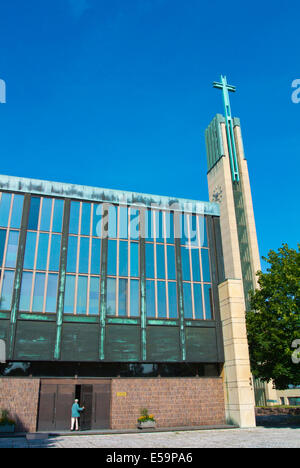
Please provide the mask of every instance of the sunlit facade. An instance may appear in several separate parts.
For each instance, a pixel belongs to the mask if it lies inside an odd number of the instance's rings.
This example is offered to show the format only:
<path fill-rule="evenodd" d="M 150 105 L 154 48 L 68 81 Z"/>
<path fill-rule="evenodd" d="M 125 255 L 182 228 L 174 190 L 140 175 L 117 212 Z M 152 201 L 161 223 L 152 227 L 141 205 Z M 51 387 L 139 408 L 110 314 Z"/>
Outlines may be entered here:
<path fill-rule="evenodd" d="M 115 378 L 126 378 L 198 377 L 220 379 L 224 358 L 218 294 L 218 287 L 224 276 L 218 205 L 213 203 L 188 200 L 17 178 L 0 176 L 0 339 L 6 344 L 6 363 L 0 364 L 0 374 L 4 379 L 23 378 L 41 379 L 37 424 L 38 428 L 63 428 L 68 424 L 66 415 L 50 424 L 45 413 L 50 392 L 52 401 L 60 401 L 61 395 L 86 397 L 85 381 L 73 379 L 92 379 L 93 409 L 90 420 L 85 421 L 85 427 L 114 427 L 108 417 L 95 416 L 97 395 L 106 401 L 105 412 L 109 411 L 114 393 L 104 392 L 104 386 L 112 387 Z M 70 379 L 70 385 L 63 389 L 52 381 L 61 378 Z"/>

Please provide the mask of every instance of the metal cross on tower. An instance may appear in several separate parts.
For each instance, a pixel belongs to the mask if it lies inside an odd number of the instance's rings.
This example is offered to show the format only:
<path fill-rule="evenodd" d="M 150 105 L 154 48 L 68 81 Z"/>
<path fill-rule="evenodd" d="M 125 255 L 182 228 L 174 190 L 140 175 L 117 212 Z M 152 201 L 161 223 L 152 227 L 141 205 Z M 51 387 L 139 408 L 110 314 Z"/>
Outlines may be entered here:
<path fill-rule="evenodd" d="M 225 117 L 226 127 L 228 146 L 232 176 L 233 182 L 239 182 L 239 171 L 237 157 L 235 141 L 233 127 L 233 119 L 231 113 L 230 100 L 228 91 L 235 92 L 236 88 L 228 84 L 226 77 L 221 75 L 221 83 L 217 82 L 213 82 L 213 87 L 216 88 L 222 89 L 225 113 Z"/>

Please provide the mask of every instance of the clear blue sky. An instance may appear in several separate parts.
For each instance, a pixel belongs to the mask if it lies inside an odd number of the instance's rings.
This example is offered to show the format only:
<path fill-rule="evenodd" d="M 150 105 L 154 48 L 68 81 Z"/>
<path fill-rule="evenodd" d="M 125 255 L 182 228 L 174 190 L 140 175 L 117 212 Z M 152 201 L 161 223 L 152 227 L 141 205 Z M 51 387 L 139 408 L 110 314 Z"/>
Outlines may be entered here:
<path fill-rule="evenodd" d="M 204 130 L 216 113 L 223 112 L 221 92 L 212 88 L 212 82 L 219 79 L 221 73 L 227 75 L 229 83 L 237 86 L 237 92 L 230 95 L 233 114 L 241 119 L 245 150 L 250 176 L 261 256 L 285 242 L 296 248 L 299 237 L 300 104 L 291 103 L 292 81 L 300 77 L 299 27 L 300 5 L 295 2 L 271 1 L 263 2 L 174 0 L 0 0 L 0 76 L 7 84 L 7 104 L 0 104 L 0 135 L 1 173 L 5 174 L 204 200 L 208 199 Z"/>

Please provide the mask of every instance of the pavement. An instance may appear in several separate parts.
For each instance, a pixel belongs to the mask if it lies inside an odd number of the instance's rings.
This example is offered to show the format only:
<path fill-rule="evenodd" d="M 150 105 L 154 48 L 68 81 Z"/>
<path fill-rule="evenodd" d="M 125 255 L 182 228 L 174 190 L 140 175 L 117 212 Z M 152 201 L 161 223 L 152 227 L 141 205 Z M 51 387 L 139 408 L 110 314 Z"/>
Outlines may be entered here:
<path fill-rule="evenodd" d="M 172 448 L 176 449 L 191 448 L 300 448 L 300 427 L 276 428 L 257 427 L 246 429 L 227 429 L 159 432 L 159 431 L 148 433 L 112 434 L 85 434 L 51 436 L 46 439 L 36 440 L 27 440 L 26 437 L 9 437 L 0 439 L 0 448 L 104 448 L 108 449 L 129 448 L 152 448 L 156 450 L 160 448 Z"/>

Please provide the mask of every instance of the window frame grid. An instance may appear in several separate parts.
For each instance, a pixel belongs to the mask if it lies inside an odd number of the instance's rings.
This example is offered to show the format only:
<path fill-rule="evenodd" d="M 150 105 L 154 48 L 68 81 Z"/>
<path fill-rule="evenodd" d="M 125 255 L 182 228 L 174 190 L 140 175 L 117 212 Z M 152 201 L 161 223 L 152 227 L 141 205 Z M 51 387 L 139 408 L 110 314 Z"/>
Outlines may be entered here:
<path fill-rule="evenodd" d="M 141 211 L 139 207 L 133 207 L 125 205 L 110 205 L 117 209 L 116 224 L 116 237 L 112 237 L 108 236 L 108 239 L 116 242 L 116 275 L 105 275 L 111 279 L 115 279 L 116 288 L 115 289 L 115 315 L 107 315 L 110 317 L 118 317 L 135 318 L 140 317 L 140 304 L 138 304 L 138 315 L 131 315 L 131 280 L 137 280 L 139 283 L 139 292 L 140 290 L 140 271 L 138 276 L 131 276 L 131 244 L 134 243 L 138 245 L 138 266 L 140 263 L 140 239 L 141 235 L 140 230 L 141 223 L 140 222 Z M 119 302 L 120 280 L 126 280 L 127 282 L 126 315 L 119 315 Z M 120 275 L 120 242 L 127 244 L 127 276 Z M 138 239 L 131 239 L 130 221 L 131 219 L 131 210 L 138 211 L 138 216 L 139 220 L 138 224 L 139 228 L 139 232 Z M 121 227 L 120 218 L 121 220 L 120 212 L 123 207 L 127 209 L 127 237 L 120 237 L 121 231 Z M 109 216 L 108 223 L 111 221 Z M 109 231 L 109 225 L 108 227 L 108 233 Z"/>
<path fill-rule="evenodd" d="M 11 195 L 10 205 L 7 226 L 1 226 L 1 230 L 2 229 L 6 231 L 6 235 L 4 249 L 3 254 L 2 265 L 0 265 L 0 299 L 2 296 L 2 291 L 4 279 L 5 271 L 6 270 L 15 272 L 16 268 L 9 267 L 5 267 L 7 254 L 7 250 L 10 233 L 12 231 L 14 231 L 20 233 L 20 227 L 19 229 L 15 228 L 11 228 L 11 222 L 12 214 L 14 199 L 15 193 L 5 192 L 6 193 L 10 193 Z M 3 192 L 1 190 L 0 195 L 0 202 L 1 204 L 2 196 Z"/>
<path fill-rule="evenodd" d="M 146 210 L 148 222 L 148 236 L 149 234 L 149 211 L 151 214 L 150 218 L 153 223 L 151 229 L 153 225 L 153 240 L 148 240 L 145 237 L 145 244 L 153 244 L 154 278 L 146 277 L 146 281 L 154 281 L 155 309 L 155 319 L 163 319 L 159 316 L 158 299 L 158 283 L 165 283 L 166 309 L 166 317 L 163 318 L 167 320 L 170 320 L 169 299 L 169 282 L 175 283 L 177 288 L 177 280 L 176 261 L 174 267 L 175 269 L 176 279 L 169 279 L 168 264 L 168 255 L 167 250 L 168 246 L 174 247 L 174 259 L 176 254 L 175 249 L 175 238 L 173 243 L 167 241 L 166 215 L 169 213 L 173 215 L 173 231 L 175 234 L 175 217 L 174 212 L 152 208 Z M 164 249 L 164 262 L 165 278 L 162 279 L 157 277 L 157 245 L 163 245 Z M 159 223 L 159 213 L 162 213 L 162 234 L 163 242 L 157 242 L 157 219 Z M 178 307 L 178 301 L 176 295 L 177 313 L 176 318 L 172 316 L 172 319 L 178 319 L 179 312 Z"/>
<path fill-rule="evenodd" d="M 71 315 L 88 316 L 95 316 L 100 314 L 100 304 L 101 300 L 100 295 L 101 269 L 99 275 L 91 273 L 92 255 L 92 249 L 93 239 L 100 239 L 101 241 L 99 265 L 101 265 L 102 250 L 103 228 L 104 224 L 101 218 L 101 236 L 93 235 L 93 230 L 94 212 L 100 205 L 102 208 L 102 217 L 103 215 L 103 203 L 85 202 L 86 201 L 71 200 L 79 203 L 78 229 L 76 234 L 72 233 L 68 233 L 68 246 L 70 237 L 77 238 L 76 263 L 76 270 L 71 272 L 66 271 L 66 276 L 73 276 L 75 279 L 73 302 L 73 313 L 64 311 L 64 315 L 73 316 Z M 79 277 L 87 278 L 86 301 L 86 313 L 84 314 L 77 312 L 78 302 L 78 289 Z M 90 309 L 90 300 L 91 278 L 97 278 L 99 282 L 98 314 L 90 314 L 89 307 Z M 88 255 L 88 273 L 82 273 L 79 271 L 80 261 L 80 253 L 81 241 L 82 237 L 89 240 Z M 90 211 L 89 234 L 81 234 L 82 216 L 82 210 L 83 204 L 90 204 Z"/>
<path fill-rule="evenodd" d="M 53 235 L 59 235 L 62 240 L 62 231 L 53 231 L 54 214 L 55 204 L 56 200 L 62 200 L 65 204 L 65 199 L 54 197 L 48 197 L 40 196 L 40 203 L 37 227 L 36 231 L 32 229 L 27 229 L 26 234 L 25 250 L 26 250 L 27 240 L 27 233 L 35 233 L 36 237 L 34 253 L 33 269 L 23 268 L 23 272 L 32 273 L 32 279 L 30 296 L 28 313 L 56 314 L 56 312 L 46 312 L 47 303 L 48 281 L 50 274 L 57 275 L 57 286 L 56 299 L 58 292 L 58 283 L 60 266 L 61 248 L 61 244 L 60 242 L 59 262 L 57 270 L 49 270 Z M 45 274 L 44 288 L 43 305 L 42 310 L 37 312 L 33 311 L 34 294 L 37 274 Z M 41 234 L 46 234 L 49 236 L 47 244 L 47 253 L 45 270 L 41 269 L 37 269 L 37 265 L 39 246 Z M 49 230 L 41 230 L 41 224 L 43 209 L 44 199 L 51 199 L 51 206 Z"/>
<path fill-rule="evenodd" d="M 180 248 L 187 248 L 188 246 L 189 254 L 190 280 L 183 280 L 183 284 L 190 284 L 191 288 L 192 304 L 192 308 L 193 318 L 188 320 L 194 320 L 198 321 L 207 320 L 214 320 L 213 295 L 211 302 L 211 319 L 207 319 L 206 306 L 204 292 L 204 285 L 210 285 L 211 289 L 211 294 L 213 294 L 212 287 L 212 282 L 204 281 L 203 278 L 202 251 L 203 250 L 208 251 L 209 266 L 211 261 L 210 256 L 210 246 L 202 246 L 202 239 L 200 236 L 200 216 L 203 215 L 195 214 L 186 214 L 185 222 L 187 223 L 188 243 L 183 244 L 182 239 L 182 235 L 181 237 Z M 200 277 L 200 281 L 194 281 L 193 276 L 193 272 L 191 240 L 190 234 L 191 230 L 190 224 L 192 215 L 196 217 L 196 224 L 197 246 L 198 247 L 194 249 L 198 252 L 199 259 Z M 195 303 L 194 284 L 199 284 L 201 287 L 202 302 L 203 318 L 199 319 L 195 317 Z M 208 239 L 207 232 L 206 232 L 207 239 Z M 207 226 L 204 228 L 207 230 Z"/>

